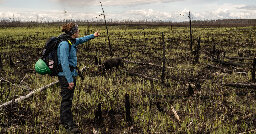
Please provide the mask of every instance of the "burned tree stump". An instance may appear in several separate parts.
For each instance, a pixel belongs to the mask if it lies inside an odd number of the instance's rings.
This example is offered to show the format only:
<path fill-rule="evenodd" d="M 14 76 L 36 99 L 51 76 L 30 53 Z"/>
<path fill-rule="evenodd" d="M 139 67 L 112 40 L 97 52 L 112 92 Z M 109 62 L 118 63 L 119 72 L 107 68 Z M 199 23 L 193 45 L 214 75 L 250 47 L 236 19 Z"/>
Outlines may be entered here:
<path fill-rule="evenodd" d="M 0 72 L 3 68 L 2 59 L 1 58 L 1 54 L 0 56 Z"/>
<path fill-rule="evenodd" d="M 101 59 L 100 57 L 98 60 L 98 64 L 101 65 L 102 64 Z"/>
<path fill-rule="evenodd" d="M 195 87 L 197 90 L 198 91 L 202 90 L 201 89 L 201 85 L 200 82 L 196 82 Z"/>
<path fill-rule="evenodd" d="M 94 56 L 94 61 L 95 59 L 94 65 L 99 65 L 99 62 L 97 56 Z"/>
<path fill-rule="evenodd" d="M 155 89 L 154 85 L 153 80 L 150 80 L 150 83 L 151 91 L 154 91 L 154 87 Z"/>
<path fill-rule="evenodd" d="M 127 122 L 130 124 L 132 123 L 131 111 L 131 107 L 129 99 L 129 94 L 126 93 L 125 96 L 125 107 L 126 117 L 125 115 L 126 119 L 125 117 L 126 121 Z"/>
<path fill-rule="evenodd" d="M 188 96 L 193 96 L 194 92 L 194 90 L 191 85 L 192 84 L 189 84 L 188 91 Z"/>
<path fill-rule="evenodd" d="M 97 109 L 97 111 L 95 113 L 95 120 L 94 118 L 95 122 L 95 126 L 96 124 L 98 128 L 99 127 L 103 125 L 103 120 L 101 108 L 101 103 L 99 103 Z"/>
<path fill-rule="evenodd" d="M 156 104 L 158 111 L 163 112 L 164 112 L 164 110 L 161 105 L 161 102 L 159 100 Z"/>
<path fill-rule="evenodd" d="M 15 65 L 12 60 L 10 55 L 9 58 L 9 64 L 12 69 Z"/>

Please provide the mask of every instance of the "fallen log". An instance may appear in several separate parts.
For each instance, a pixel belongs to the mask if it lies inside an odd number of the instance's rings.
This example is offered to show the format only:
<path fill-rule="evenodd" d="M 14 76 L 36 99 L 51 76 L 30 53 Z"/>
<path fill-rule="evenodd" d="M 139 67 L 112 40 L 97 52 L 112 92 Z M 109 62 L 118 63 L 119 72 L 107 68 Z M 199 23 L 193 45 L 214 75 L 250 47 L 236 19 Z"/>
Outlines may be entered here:
<path fill-rule="evenodd" d="M 124 60 L 124 62 L 136 64 L 141 65 L 154 66 L 160 68 L 162 68 L 162 65 L 158 65 L 151 63 L 147 63 L 134 61 Z M 170 69 L 174 68 L 172 67 L 164 66 L 166 67 L 165 68 Z"/>
<path fill-rule="evenodd" d="M 245 57 L 225 57 L 226 59 L 233 60 L 253 60 L 255 58 Z"/>
<path fill-rule="evenodd" d="M 252 83 L 251 84 L 243 83 L 227 83 L 229 84 L 224 84 L 224 86 L 227 86 L 239 88 L 249 88 L 256 89 L 256 84 Z"/>
<path fill-rule="evenodd" d="M 212 61 L 220 64 L 221 64 L 225 66 L 230 66 L 241 67 L 245 65 L 242 65 L 244 64 L 231 62 L 218 60 L 214 60 Z"/>
<path fill-rule="evenodd" d="M 214 66 L 216 65 L 207 64 L 207 67 L 210 68 L 218 69 L 225 73 L 232 73 L 233 71 L 222 67 Z"/>
<path fill-rule="evenodd" d="M 210 57 L 207 55 L 213 56 L 215 56 L 206 51 L 202 51 L 205 52 L 206 56 L 203 58 L 207 58 L 212 59 L 212 62 L 218 63 L 223 65 L 226 66 L 224 65 L 228 66 L 243 67 L 244 65 L 244 63 L 238 63 L 229 61 L 225 61 L 218 59 Z M 248 60 L 250 60 L 249 58 Z"/>
<path fill-rule="evenodd" d="M 162 81 L 161 80 L 153 77 L 149 77 L 141 74 L 129 72 L 127 71 L 125 71 L 126 73 L 132 76 L 138 76 L 148 80 L 160 82 L 158 81 Z"/>

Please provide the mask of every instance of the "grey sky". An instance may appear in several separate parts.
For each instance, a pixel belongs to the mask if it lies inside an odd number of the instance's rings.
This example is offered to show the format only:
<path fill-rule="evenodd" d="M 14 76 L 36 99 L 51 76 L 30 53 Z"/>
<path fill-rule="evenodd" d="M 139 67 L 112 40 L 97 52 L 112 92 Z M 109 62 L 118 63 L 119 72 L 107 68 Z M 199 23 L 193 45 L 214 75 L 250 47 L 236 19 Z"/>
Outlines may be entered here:
<path fill-rule="evenodd" d="M 0 0 L 0 19 L 6 19 L 14 17 L 19 20 L 26 21 L 36 20 L 43 21 L 51 21 L 65 19 L 94 20 L 98 19 L 99 20 L 103 18 L 98 16 L 101 12 L 100 1 L 103 3 L 103 6 L 108 19 L 117 20 L 152 20 L 175 21 L 185 21 L 188 19 L 186 15 L 190 10 L 193 16 L 193 19 L 198 20 L 221 19 L 234 19 L 238 18 L 249 19 L 256 19 L 256 0 L 118 0 L 49 0 Z"/>

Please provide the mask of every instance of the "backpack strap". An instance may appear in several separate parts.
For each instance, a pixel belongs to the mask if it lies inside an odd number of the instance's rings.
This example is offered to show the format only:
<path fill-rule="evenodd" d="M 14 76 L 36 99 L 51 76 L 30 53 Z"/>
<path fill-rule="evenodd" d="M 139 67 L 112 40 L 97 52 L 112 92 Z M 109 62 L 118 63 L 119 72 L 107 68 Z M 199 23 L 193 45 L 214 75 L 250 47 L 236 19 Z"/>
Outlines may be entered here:
<path fill-rule="evenodd" d="M 69 40 L 66 41 L 71 45 L 72 45 L 71 41 Z"/>
<path fill-rule="evenodd" d="M 65 37 L 63 38 L 59 38 L 63 41 L 67 41 L 69 45 L 69 52 L 70 52 L 72 44 L 70 40 L 69 40 Z"/>

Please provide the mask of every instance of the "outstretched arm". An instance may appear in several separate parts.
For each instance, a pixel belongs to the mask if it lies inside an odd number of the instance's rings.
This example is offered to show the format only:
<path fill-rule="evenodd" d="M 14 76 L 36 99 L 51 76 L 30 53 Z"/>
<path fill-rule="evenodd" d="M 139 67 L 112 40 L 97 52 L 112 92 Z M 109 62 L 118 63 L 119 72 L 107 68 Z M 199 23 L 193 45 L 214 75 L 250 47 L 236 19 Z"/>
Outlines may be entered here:
<path fill-rule="evenodd" d="M 77 38 L 76 39 L 76 44 L 74 45 L 78 45 L 88 41 L 91 39 L 95 39 L 94 38 L 99 36 L 99 32 L 98 31 L 93 34 L 88 35 L 83 37 Z"/>

